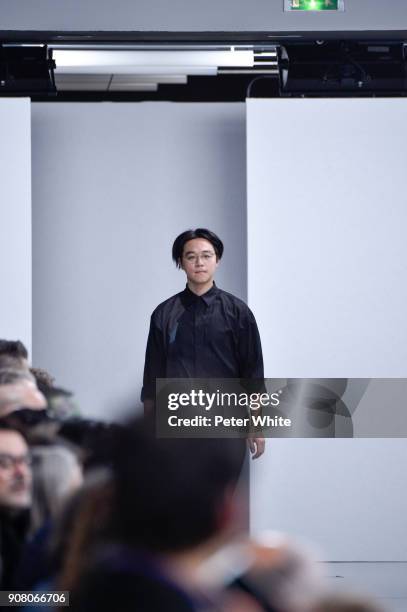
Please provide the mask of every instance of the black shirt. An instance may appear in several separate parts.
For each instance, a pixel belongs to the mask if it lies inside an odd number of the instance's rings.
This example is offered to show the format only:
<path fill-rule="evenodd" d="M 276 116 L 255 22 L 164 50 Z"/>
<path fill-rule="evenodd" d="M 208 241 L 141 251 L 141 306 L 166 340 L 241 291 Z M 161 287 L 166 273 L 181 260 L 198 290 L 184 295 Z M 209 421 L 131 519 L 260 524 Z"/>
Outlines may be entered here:
<path fill-rule="evenodd" d="M 248 378 L 264 379 L 263 362 L 260 338 L 254 315 L 243 301 L 220 289 L 214 284 L 212 288 L 201 296 L 196 295 L 188 288 L 160 304 L 152 313 L 146 353 L 142 396 L 142 400 L 155 398 L 155 378 Z"/>
<path fill-rule="evenodd" d="M 30 519 L 30 512 L 25 509 L 15 513 L 8 508 L 0 508 L 0 590 L 8 590 L 14 588 L 15 584 L 16 571 L 19 565 L 21 556 L 27 537 Z"/>

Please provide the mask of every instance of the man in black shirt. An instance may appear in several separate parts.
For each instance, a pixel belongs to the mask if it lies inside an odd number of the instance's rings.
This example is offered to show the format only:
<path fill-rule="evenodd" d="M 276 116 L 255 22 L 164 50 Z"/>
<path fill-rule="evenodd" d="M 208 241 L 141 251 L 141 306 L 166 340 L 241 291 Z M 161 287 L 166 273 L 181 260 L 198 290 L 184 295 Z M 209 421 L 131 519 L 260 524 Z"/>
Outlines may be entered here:
<path fill-rule="evenodd" d="M 184 232 L 175 239 L 171 255 L 177 266 L 185 271 L 187 278 L 186 289 L 160 304 L 152 313 L 146 353 L 142 397 L 146 411 L 151 410 L 154 406 L 156 378 L 233 378 L 260 379 L 264 377 L 261 343 L 254 315 L 243 301 L 217 287 L 213 279 L 223 253 L 223 243 L 214 233 L 206 229 L 200 228 Z M 264 453 L 264 438 L 249 437 L 249 445 L 255 459 Z"/>

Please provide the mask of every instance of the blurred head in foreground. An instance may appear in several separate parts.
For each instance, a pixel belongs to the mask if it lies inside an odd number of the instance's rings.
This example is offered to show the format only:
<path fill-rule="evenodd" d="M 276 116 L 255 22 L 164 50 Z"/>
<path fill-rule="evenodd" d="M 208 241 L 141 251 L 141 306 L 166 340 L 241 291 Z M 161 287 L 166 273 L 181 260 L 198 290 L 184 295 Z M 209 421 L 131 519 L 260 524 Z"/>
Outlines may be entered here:
<path fill-rule="evenodd" d="M 73 592 L 72 605 L 74 610 L 108 610 L 113 604 L 123 612 L 127 610 L 150 611 L 162 610 L 179 612 L 195 609 L 190 600 L 190 594 L 198 589 L 195 579 L 200 564 L 235 533 L 235 527 L 239 519 L 239 503 L 234 494 L 245 454 L 245 440 L 165 439 L 154 439 L 142 422 L 136 422 L 117 433 L 112 458 L 110 511 L 105 532 L 93 546 L 94 556 L 90 558 L 87 534 L 93 529 L 87 513 L 78 516 L 71 540 L 77 544 L 74 556 L 68 552 L 69 587 Z M 84 544 L 78 545 L 78 532 Z M 67 588 L 67 583 L 61 580 L 61 587 Z M 87 563 L 83 562 L 87 549 Z M 93 512 L 93 523 L 97 513 Z"/>
<path fill-rule="evenodd" d="M 123 430 L 114 463 L 116 504 L 113 519 L 115 532 L 119 538 L 137 548 L 160 553 L 184 551 L 206 542 L 230 527 L 235 509 L 233 503 L 235 487 L 240 475 L 245 453 L 244 439 L 155 439 L 147 433 L 144 425 L 138 422 Z"/>

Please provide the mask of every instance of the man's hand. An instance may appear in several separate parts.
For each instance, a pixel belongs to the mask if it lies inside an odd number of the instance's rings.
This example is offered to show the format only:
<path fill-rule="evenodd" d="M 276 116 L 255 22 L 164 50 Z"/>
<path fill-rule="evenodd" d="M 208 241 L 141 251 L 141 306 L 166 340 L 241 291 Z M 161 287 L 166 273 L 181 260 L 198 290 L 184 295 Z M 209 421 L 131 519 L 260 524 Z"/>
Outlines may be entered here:
<path fill-rule="evenodd" d="M 264 453 L 265 449 L 265 438 L 261 437 L 257 437 L 253 435 L 249 435 L 247 439 L 250 451 L 252 455 L 253 460 L 258 458 Z"/>

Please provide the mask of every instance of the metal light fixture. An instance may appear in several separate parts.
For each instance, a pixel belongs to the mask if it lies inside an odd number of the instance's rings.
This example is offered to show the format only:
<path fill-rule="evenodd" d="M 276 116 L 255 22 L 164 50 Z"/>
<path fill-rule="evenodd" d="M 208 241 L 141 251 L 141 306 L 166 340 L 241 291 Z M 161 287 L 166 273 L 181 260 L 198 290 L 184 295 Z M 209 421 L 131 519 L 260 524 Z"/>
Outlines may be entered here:
<path fill-rule="evenodd" d="M 263 73 L 272 73 L 278 76 L 278 64 L 276 47 L 271 45 L 257 49 L 252 45 L 143 45 L 113 45 L 101 44 L 92 46 L 65 44 L 50 45 L 55 66 L 55 82 L 59 91 L 87 90 L 92 91 L 155 91 L 160 84 L 185 84 L 190 76 L 213 76 L 224 74 L 234 75 L 255 73 L 259 70 Z"/>

